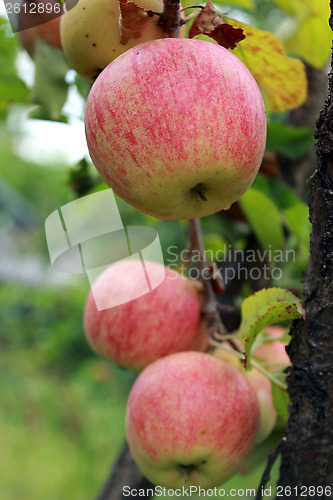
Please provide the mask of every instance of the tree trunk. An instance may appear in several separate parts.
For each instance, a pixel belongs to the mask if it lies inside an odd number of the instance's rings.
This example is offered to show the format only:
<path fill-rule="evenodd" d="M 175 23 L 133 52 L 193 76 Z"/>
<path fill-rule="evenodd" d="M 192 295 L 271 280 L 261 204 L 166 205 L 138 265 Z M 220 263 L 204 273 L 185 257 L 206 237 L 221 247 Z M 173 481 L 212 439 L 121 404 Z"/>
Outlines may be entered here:
<path fill-rule="evenodd" d="M 318 167 L 308 183 L 310 193 L 309 202 L 310 220 L 312 224 L 309 265 L 304 278 L 304 299 L 303 303 L 306 314 L 305 319 L 295 322 L 291 331 L 291 342 L 287 349 L 292 363 L 288 378 L 288 392 L 290 396 L 290 414 L 286 432 L 286 437 L 282 450 L 279 486 L 283 488 L 278 498 L 333 498 L 333 88 L 332 61 L 329 79 L 329 88 L 325 106 L 318 119 L 316 132 Z M 320 496 L 321 487 L 331 487 L 326 489 L 326 496 Z M 330 25 L 333 30 L 333 15 L 331 14 Z M 288 485 L 291 489 L 291 495 L 285 489 Z M 310 486 L 314 486 L 317 490 L 309 490 Z"/>

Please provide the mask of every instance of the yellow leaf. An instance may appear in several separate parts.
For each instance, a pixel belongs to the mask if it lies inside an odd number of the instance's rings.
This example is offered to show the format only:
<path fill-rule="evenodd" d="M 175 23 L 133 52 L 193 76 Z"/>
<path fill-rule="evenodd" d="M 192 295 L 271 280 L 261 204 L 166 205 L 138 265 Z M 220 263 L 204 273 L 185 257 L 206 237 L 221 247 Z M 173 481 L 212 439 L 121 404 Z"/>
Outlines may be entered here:
<path fill-rule="evenodd" d="M 285 11 L 294 18 L 294 23 L 290 25 L 284 41 L 284 45 L 287 51 L 300 58 L 313 67 L 318 69 L 323 68 L 328 61 L 331 53 L 332 32 L 329 26 L 328 22 L 330 14 L 330 9 L 328 0 L 273 0 L 275 4 Z"/>
<path fill-rule="evenodd" d="M 290 15 L 299 19 L 301 19 L 308 16 L 309 14 L 307 3 L 310 3 L 305 0 L 272 0 L 275 4 Z"/>
<path fill-rule="evenodd" d="M 265 95 L 268 108 L 274 112 L 280 112 L 296 108 L 303 104 L 306 98 L 307 92 L 307 82 L 304 64 L 300 60 L 288 57 L 284 50 L 281 40 L 275 35 L 269 32 L 260 30 L 248 25 L 229 18 L 226 20 L 234 27 L 239 27 L 243 29 L 246 36 L 244 40 L 240 42 L 234 52 L 243 62 L 248 68 L 256 79 Z"/>
<path fill-rule="evenodd" d="M 294 16 L 300 19 L 304 19 L 310 15 L 317 16 L 326 16 L 327 21 L 330 14 L 329 6 L 329 2 L 326 0 L 272 0 L 275 4 L 288 13 L 292 16 Z"/>
<path fill-rule="evenodd" d="M 301 24 L 293 35 L 284 41 L 284 45 L 289 52 L 301 58 L 311 66 L 317 69 L 323 68 L 328 61 L 331 55 L 332 33 L 328 24 L 328 18 L 317 16 L 311 16 Z"/>
<path fill-rule="evenodd" d="M 254 11 L 255 9 L 255 3 L 251 0 L 215 0 L 214 4 L 215 3 L 218 5 L 223 5 L 224 9 L 228 10 L 227 9 L 227 7 L 237 7 L 245 9 L 250 11 Z"/>

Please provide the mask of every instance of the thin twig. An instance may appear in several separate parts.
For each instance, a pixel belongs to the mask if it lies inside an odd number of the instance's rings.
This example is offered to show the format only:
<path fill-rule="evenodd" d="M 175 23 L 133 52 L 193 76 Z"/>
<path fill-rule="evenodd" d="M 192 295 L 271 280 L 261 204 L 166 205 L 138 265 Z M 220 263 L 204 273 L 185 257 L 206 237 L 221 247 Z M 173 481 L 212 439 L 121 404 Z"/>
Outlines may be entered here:
<path fill-rule="evenodd" d="M 274 452 L 269 453 L 267 463 L 261 479 L 261 481 L 258 487 L 257 492 L 256 500 L 261 500 L 263 497 L 264 489 L 266 485 L 270 479 L 270 475 L 272 468 L 274 464 L 281 452 L 284 445 L 285 445 L 286 439 L 284 436 L 279 442 Z"/>
<path fill-rule="evenodd" d="M 192 8 L 199 9 L 203 9 L 206 7 L 199 5 L 190 5 L 192 6 L 187 6 L 182 8 L 181 11 L 182 12 L 183 12 L 188 9 L 194 9 Z"/>
<path fill-rule="evenodd" d="M 286 390 L 287 388 L 286 384 L 285 384 L 278 379 L 270 372 L 265 369 L 262 365 L 255 361 L 256 360 L 251 359 L 251 366 L 255 368 L 268 378 L 273 383 L 279 387 L 283 390 Z M 209 344 L 227 352 L 232 352 L 236 356 L 242 361 L 244 360 L 244 354 L 236 345 L 236 349 L 232 344 L 232 351 L 224 345 L 220 343 L 222 341 L 217 340 L 217 341 L 213 338 L 209 339 Z M 227 337 L 229 336 L 224 336 Z"/>
<path fill-rule="evenodd" d="M 180 25 L 183 25 L 187 23 L 191 20 L 197 16 L 200 11 L 198 10 L 195 11 L 189 15 L 185 17 L 180 20 Z"/>
<path fill-rule="evenodd" d="M 228 334 L 228 333 L 221 319 L 219 312 L 218 305 L 213 289 L 211 281 L 207 275 L 205 278 L 205 272 L 209 269 L 205 258 L 204 251 L 203 238 L 199 219 L 190 219 L 190 231 L 192 243 L 192 248 L 198 250 L 199 254 L 198 268 L 200 277 L 200 279 L 204 285 L 206 299 L 206 303 L 203 312 L 206 318 L 209 331 L 216 331 L 218 335 L 222 336 Z"/>

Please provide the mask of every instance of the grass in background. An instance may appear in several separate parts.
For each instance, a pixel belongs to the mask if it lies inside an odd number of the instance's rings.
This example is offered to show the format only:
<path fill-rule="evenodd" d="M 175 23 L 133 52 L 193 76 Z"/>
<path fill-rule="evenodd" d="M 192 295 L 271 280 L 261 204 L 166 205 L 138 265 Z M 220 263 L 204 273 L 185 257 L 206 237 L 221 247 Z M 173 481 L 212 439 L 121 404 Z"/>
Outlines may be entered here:
<path fill-rule="evenodd" d="M 78 290 L 25 289 L 21 286 L 7 285 L 0 288 L 1 317 L 0 330 L 1 357 L 0 362 L 0 484 L 2 500 L 60 500 L 89 500 L 96 497 L 124 440 L 124 416 L 127 397 L 134 375 L 97 358 L 90 350 L 84 337 L 82 325 L 82 293 Z"/>

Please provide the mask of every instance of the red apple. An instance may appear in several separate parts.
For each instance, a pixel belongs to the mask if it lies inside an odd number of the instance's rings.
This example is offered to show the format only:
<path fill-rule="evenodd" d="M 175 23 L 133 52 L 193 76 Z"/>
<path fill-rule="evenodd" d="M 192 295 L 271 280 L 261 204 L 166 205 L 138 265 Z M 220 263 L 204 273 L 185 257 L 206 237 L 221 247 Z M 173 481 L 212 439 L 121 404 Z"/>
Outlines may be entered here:
<path fill-rule="evenodd" d="M 288 343 L 277 340 L 270 342 L 264 343 L 258 346 L 254 351 L 254 356 L 260 360 L 267 363 L 267 368 L 273 371 L 290 365 L 290 361 L 289 357 L 286 352 L 285 348 Z M 285 328 L 277 326 L 268 326 L 263 331 L 273 338 L 277 338 L 285 336 L 286 332 Z"/>
<path fill-rule="evenodd" d="M 257 369 L 256 368 L 246 371 L 239 357 L 231 351 L 227 351 L 224 349 L 216 349 L 214 352 L 214 356 L 223 361 L 229 363 L 244 374 L 254 389 L 258 399 L 260 411 L 260 423 L 258 433 L 256 439 L 256 444 L 261 443 L 270 435 L 274 428 L 277 420 L 277 413 L 275 409 L 272 394 L 271 383 L 268 378 Z"/>
<path fill-rule="evenodd" d="M 204 488 L 210 488 L 220 485 L 238 471 L 254 446 L 259 422 L 259 410 L 257 397 L 251 385 L 243 374 L 234 367 L 207 354 L 191 352 L 183 352 L 164 357 L 150 365 L 139 375 L 132 389 L 128 403 L 126 417 L 126 431 L 131 453 L 142 472 L 152 483 L 171 488 L 195 485 Z"/>
<path fill-rule="evenodd" d="M 229 207 L 235 201 L 249 188 L 257 174 L 264 153 L 266 137 L 266 119 L 262 96 L 255 80 L 243 63 L 232 53 L 216 43 L 200 40 L 167 38 L 144 43 L 127 51 L 107 66 L 95 82 L 88 98 L 85 117 L 86 135 L 91 158 L 101 176 L 114 191 L 127 202 L 146 213 L 165 219 L 179 219 L 201 217 Z"/>
<path fill-rule="evenodd" d="M 152 282 L 165 271 L 165 279 L 159 286 L 148 293 L 140 296 L 143 283 L 147 289 L 147 283 L 142 281 L 142 265 L 138 266 L 138 261 L 123 260 L 111 265 L 108 269 L 101 274 L 93 286 L 94 294 L 100 297 L 106 296 L 110 303 L 120 303 L 120 298 L 124 298 L 125 303 L 103 310 L 98 311 L 91 291 L 84 310 L 84 325 L 87 339 L 92 348 L 103 357 L 111 360 L 120 366 L 139 371 L 156 359 L 171 353 L 187 350 L 204 350 L 206 346 L 206 332 L 201 319 L 201 296 L 196 284 L 178 273 L 156 263 L 145 261 L 146 270 Z M 140 297 L 127 302 L 127 297 L 139 296 Z"/>
<path fill-rule="evenodd" d="M 60 16 L 59 14 L 62 10 L 59 4 L 56 0 L 37 0 L 33 2 L 26 0 L 24 1 L 18 17 L 19 35 L 22 45 L 32 58 L 33 57 L 36 43 L 39 38 L 49 44 L 58 48 L 62 48 L 60 36 Z"/>

